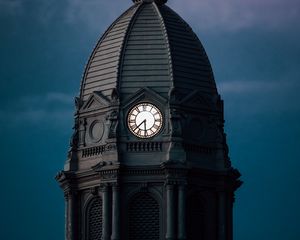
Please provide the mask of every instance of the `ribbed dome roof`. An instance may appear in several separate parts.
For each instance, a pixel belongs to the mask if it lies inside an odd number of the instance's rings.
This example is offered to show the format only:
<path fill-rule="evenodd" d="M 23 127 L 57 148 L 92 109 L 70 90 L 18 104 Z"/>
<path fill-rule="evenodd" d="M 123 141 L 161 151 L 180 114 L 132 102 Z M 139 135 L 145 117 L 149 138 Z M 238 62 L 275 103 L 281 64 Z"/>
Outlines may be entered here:
<path fill-rule="evenodd" d="M 173 87 L 180 93 L 185 94 L 195 89 L 210 94 L 217 94 L 216 86 L 213 75 L 210 63 L 203 47 L 196 35 L 184 20 L 167 6 L 163 4 L 165 1 L 142 0 L 144 1 L 135 1 L 136 3 L 124 13 L 112 24 L 101 38 L 93 52 L 88 63 L 83 77 L 81 89 L 81 98 L 86 101 L 92 92 L 96 91 L 100 92 L 105 96 L 110 97 L 113 89 L 118 89 L 121 99 L 128 97 L 143 87 L 149 87 L 166 98 Z"/>

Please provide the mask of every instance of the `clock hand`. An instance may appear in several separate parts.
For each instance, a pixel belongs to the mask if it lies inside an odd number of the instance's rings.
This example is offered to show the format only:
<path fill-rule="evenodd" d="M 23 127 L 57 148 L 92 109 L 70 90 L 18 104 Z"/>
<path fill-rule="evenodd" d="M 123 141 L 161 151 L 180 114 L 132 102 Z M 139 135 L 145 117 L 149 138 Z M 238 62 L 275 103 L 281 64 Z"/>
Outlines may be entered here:
<path fill-rule="evenodd" d="M 133 131 L 134 131 L 142 125 L 146 120 L 146 119 L 140 123 Z"/>
<path fill-rule="evenodd" d="M 144 128 L 146 132 L 146 118 L 144 121 Z"/>

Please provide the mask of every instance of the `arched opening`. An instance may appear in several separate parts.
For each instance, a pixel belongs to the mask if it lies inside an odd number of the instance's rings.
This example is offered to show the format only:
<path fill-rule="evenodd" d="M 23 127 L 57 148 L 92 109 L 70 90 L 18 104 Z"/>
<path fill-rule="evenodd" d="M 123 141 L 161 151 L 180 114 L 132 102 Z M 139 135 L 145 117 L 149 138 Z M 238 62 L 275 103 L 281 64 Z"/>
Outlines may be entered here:
<path fill-rule="evenodd" d="M 188 198 L 187 207 L 187 239 L 190 240 L 203 240 L 204 238 L 205 224 L 205 214 L 203 206 L 203 202 L 199 196 L 197 195 L 192 195 L 192 196 Z"/>
<path fill-rule="evenodd" d="M 159 203 L 150 195 L 146 193 L 139 193 L 134 195 L 131 200 L 129 204 L 129 240 L 160 240 L 160 216 Z"/>
<path fill-rule="evenodd" d="M 102 201 L 100 197 L 94 197 L 90 202 L 86 210 L 87 211 L 86 218 L 86 236 L 87 240 L 101 240 L 102 236 Z"/>

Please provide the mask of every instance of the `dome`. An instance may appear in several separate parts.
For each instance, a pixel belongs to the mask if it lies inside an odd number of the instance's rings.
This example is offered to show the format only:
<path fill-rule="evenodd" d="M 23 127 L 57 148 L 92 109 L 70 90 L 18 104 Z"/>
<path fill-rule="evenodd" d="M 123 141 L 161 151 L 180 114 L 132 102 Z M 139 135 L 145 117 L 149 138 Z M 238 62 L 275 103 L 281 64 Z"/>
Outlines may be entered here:
<path fill-rule="evenodd" d="M 203 47 L 196 35 L 185 21 L 165 4 L 166 0 L 134 0 L 134 5 L 121 15 L 107 30 L 98 42 L 87 64 L 82 81 L 80 96 L 82 100 L 86 101 L 93 92 L 99 92 L 104 96 L 110 98 L 114 88 L 119 92 L 121 101 L 129 97 L 143 87 L 148 87 L 162 96 L 166 98 L 170 95 L 170 89 L 174 89 L 180 94 L 184 95 L 195 90 L 206 94 L 213 95 L 217 94 L 216 86 L 210 63 Z"/>

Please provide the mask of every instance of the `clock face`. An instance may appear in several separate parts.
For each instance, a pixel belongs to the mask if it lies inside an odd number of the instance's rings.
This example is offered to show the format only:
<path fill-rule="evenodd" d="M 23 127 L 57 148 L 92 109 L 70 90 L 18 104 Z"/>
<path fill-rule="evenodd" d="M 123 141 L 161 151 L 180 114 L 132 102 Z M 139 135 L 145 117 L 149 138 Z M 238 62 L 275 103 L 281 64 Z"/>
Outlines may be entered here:
<path fill-rule="evenodd" d="M 127 122 L 128 120 L 128 126 L 131 132 L 136 136 L 140 138 L 150 138 L 158 134 L 161 129 L 163 122 L 162 115 L 159 109 L 155 106 L 149 103 L 141 103 L 132 108 L 129 112 Z"/>

